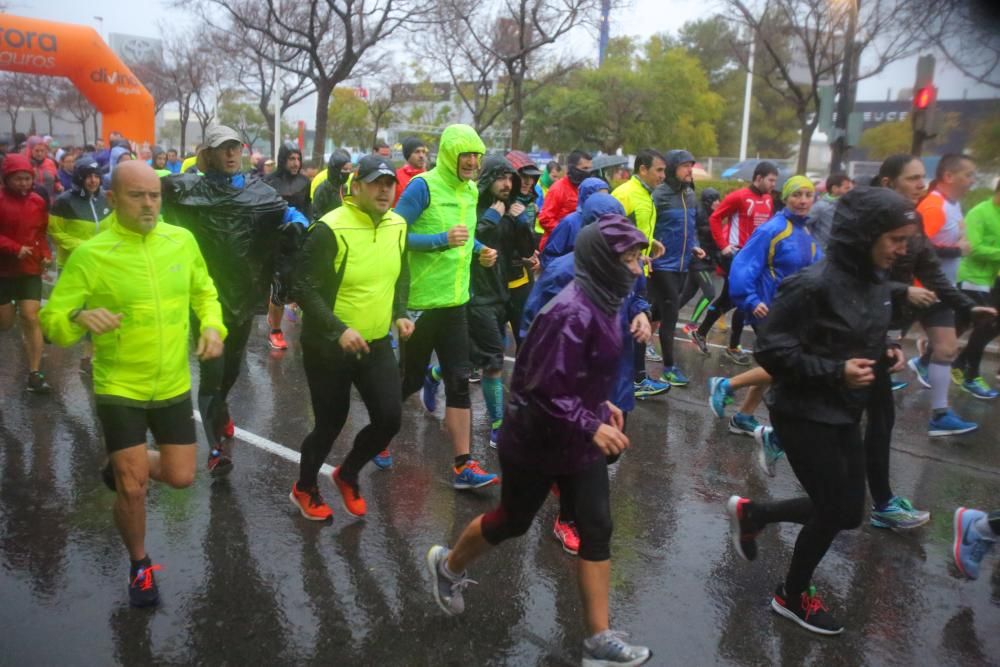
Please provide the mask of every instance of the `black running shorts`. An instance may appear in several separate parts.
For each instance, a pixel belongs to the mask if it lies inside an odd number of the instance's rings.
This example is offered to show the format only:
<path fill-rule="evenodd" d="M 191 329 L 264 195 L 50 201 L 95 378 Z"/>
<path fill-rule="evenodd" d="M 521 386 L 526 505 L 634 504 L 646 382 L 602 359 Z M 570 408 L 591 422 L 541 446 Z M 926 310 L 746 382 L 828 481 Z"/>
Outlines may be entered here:
<path fill-rule="evenodd" d="M 97 414 L 103 430 L 106 447 L 108 454 L 138 445 L 145 445 L 147 441 L 147 430 L 152 432 L 156 445 L 184 445 L 196 443 L 196 436 L 192 402 L 189 393 L 183 400 L 163 407 L 148 408 L 97 402 Z"/>
<path fill-rule="evenodd" d="M 42 280 L 40 275 L 24 275 L 9 277 L 0 277 L 0 305 L 6 305 L 12 302 L 29 300 L 40 301 L 42 293 Z"/>

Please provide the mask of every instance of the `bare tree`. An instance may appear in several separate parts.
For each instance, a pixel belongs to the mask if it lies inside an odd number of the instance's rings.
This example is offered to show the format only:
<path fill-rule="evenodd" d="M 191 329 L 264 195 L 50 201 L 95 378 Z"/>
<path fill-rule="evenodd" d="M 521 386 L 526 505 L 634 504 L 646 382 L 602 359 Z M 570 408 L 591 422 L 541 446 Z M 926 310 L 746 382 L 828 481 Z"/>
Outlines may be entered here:
<path fill-rule="evenodd" d="M 0 103 L 10 119 L 12 135 L 17 133 L 17 124 L 20 112 L 31 97 L 32 83 L 30 75 L 20 73 L 2 72 L 0 76 Z"/>
<path fill-rule="evenodd" d="M 293 54 L 290 60 L 273 60 L 284 71 L 307 78 L 314 85 L 317 98 L 315 129 L 317 140 L 314 144 L 312 159 L 318 163 L 322 160 L 332 91 L 338 84 L 356 74 L 363 61 L 376 46 L 398 30 L 415 27 L 430 19 L 436 0 L 179 0 L 180 4 L 198 6 L 209 23 L 231 33 L 256 35 Z M 221 11 L 226 25 L 220 25 L 212 9 Z M 274 57 L 265 49 L 262 53 L 266 58 Z"/>
<path fill-rule="evenodd" d="M 28 80 L 30 89 L 29 98 L 30 103 L 39 107 L 45 112 L 48 125 L 48 135 L 53 134 L 53 123 L 59 109 L 58 97 L 60 92 L 61 78 L 49 76 L 31 76 Z"/>
<path fill-rule="evenodd" d="M 73 120 L 79 123 L 82 131 L 84 145 L 88 144 L 88 125 L 91 121 L 95 121 L 94 130 L 94 138 L 97 139 L 96 110 L 75 86 L 67 80 L 62 80 L 59 84 L 58 103 L 60 110 L 68 114 L 67 120 Z"/>
<path fill-rule="evenodd" d="M 401 87 L 397 84 L 401 82 L 395 82 L 379 86 L 374 94 L 370 88 L 365 102 L 373 123 L 371 144 L 373 145 L 378 138 L 380 130 L 392 119 L 391 110 L 401 102 Z"/>
<path fill-rule="evenodd" d="M 851 0 L 845 3 L 832 3 L 828 0 L 723 0 L 732 11 L 725 13 L 743 34 L 749 34 L 757 45 L 757 61 L 754 68 L 754 75 L 780 95 L 795 109 L 800 125 L 798 171 L 805 172 L 812 136 L 818 124 L 819 86 L 834 81 L 844 64 L 844 35 L 850 19 L 850 7 L 859 2 L 853 62 L 858 63 L 865 57 L 870 64 L 849 78 L 851 91 L 859 81 L 881 74 L 889 64 L 916 53 L 925 42 L 916 38 L 921 17 L 906 9 L 906 0 Z M 735 51 L 746 67 L 748 49 L 740 48 Z"/>
<path fill-rule="evenodd" d="M 920 25 L 927 38 L 946 59 L 965 76 L 979 83 L 1000 90 L 1000 27 L 995 6 L 990 10 L 985 2 L 971 2 L 967 0 L 914 0 L 910 11 L 919 12 L 924 18 Z"/>

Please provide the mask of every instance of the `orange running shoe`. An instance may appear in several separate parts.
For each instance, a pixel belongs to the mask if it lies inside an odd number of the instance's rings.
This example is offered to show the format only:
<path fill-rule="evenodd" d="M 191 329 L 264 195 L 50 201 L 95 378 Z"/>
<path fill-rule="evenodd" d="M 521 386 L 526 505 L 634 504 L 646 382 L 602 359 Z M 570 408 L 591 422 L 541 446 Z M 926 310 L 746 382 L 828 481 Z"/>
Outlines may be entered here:
<path fill-rule="evenodd" d="M 361 497 L 358 485 L 342 480 L 339 475 L 339 467 L 337 467 L 332 474 L 332 479 L 337 489 L 340 493 L 344 509 L 350 514 L 356 517 L 365 517 L 367 510 L 365 500 Z"/>
<path fill-rule="evenodd" d="M 296 482 L 293 486 L 292 490 L 289 495 L 289 498 L 305 519 L 316 521 L 323 521 L 332 519 L 333 514 L 331 509 L 323 500 L 319 492 L 317 487 L 304 491 L 299 489 Z"/>
<path fill-rule="evenodd" d="M 287 350 L 288 348 L 287 344 L 283 335 L 283 332 L 279 330 L 271 333 L 268 336 L 268 342 L 271 348 L 278 350 Z"/>

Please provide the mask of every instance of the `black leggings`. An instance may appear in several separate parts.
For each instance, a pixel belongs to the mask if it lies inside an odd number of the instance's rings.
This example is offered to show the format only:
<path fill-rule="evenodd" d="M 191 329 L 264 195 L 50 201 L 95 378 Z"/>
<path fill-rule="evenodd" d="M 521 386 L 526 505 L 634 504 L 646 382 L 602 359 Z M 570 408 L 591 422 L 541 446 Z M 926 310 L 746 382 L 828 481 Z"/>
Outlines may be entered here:
<path fill-rule="evenodd" d="M 223 354 L 217 358 L 199 362 L 200 369 L 198 395 L 198 404 L 207 438 L 211 447 L 216 448 L 221 440 L 223 430 L 230 417 L 227 401 L 228 395 L 237 380 L 245 355 L 245 351 L 253 325 L 252 317 L 242 322 L 236 323 L 225 321 L 228 332 L 224 345 Z M 197 335 L 200 326 L 195 320 L 192 324 L 192 330 Z"/>
<path fill-rule="evenodd" d="M 710 304 L 715 298 L 715 288 L 711 272 L 708 270 L 690 270 L 687 274 L 682 292 L 679 299 L 679 307 L 684 308 L 700 289 L 702 295 L 700 303 L 704 300 L 705 304 Z M 704 304 L 700 310 L 696 305 L 695 313 L 692 319 L 696 321 L 701 312 L 706 306 Z"/>
<path fill-rule="evenodd" d="M 469 335 L 467 313 L 467 305 L 457 306 L 423 311 L 415 320 L 415 328 L 409 339 L 400 343 L 402 378 L 401 396 L 404 400 L 422 388 L 432 352 L 436 352 L 445 384 L 446 406 L 451 408 L 470 409 L 471 405 L 468 385 L 471 372 Z"/>
<path fill-rule="evenodd" d="M 889 479 L 889 466 L 891 447 L 891 437 L 894 426 L 895 406 L 892 389 L 892 381 L 885 362 L 880 362 L 875 368 L 875 380 L 870 390 L 870 396 L 867 408 L 867 420 L 864 441 L 868 487 L 874 504 L 877 508 L 888 502 L 893 496 Z"/>
<path fill-rule="evenodd" d="M 968 340 L 967 344 L 953 363 L 953 367 L 964 372 L 966 380 L 974 380 L 980 376 L 980 366 L 985 349 L 992 340 L 1000 335 L 1000 318 L 993 318 L 973 324 L 969 322 L 960 322 L 956 332 L 960 337 L 968 326 L 974 326 Z M 973 298 L 980 305 L 991 305 L 1000 309 L 1000 280 L 994 286 L 990 294 L 967 291 L 965 293 Z"/>
<path fill-rule="evenodd" d="M 995 510 L 988 513 L 988 521 L 991 531 L 996 535 L 1000 535 L 1000 510 Z"/>
<path fill-rule="evenodd" d="M 516 288 L 509 289 L 508 294 L 508 299 L 506 305 L 506 318 L 512 332 L 517 351 L 520 349 L 521 339 L 519 332 L 525 304 L 528 297 L 534 284 L 534 280 L 529 280 L 529 282 Z"/>
<path fill-rule="evenodd" d="M 334 350 L 303 343 L 303 361 L 315 419 L 314 430 L 306 436 L 301 448 L 299 487 L 305 489 L 316 485 L 318 472 L 331 450 L 346 421 L 350 409 L 352 384 L 356 387 L 369 413 L 370 423 L 359 431 L 349 452 L 339 468 L 341 480 L 356 482 L 359 470 L 379 452 L 385 448 L 400 429 L 401 415 L 400 382 L 397 364 L 390 340 L 387 336 L 369 343 L 370 352 L 359 359 L 356 355 L 344 353 L 338 345 Z"/>
<path fill-rule="evenodd" d="M 793 470 L 809 497 L 751 504 L 749 517 L 759 529 L 771 523 L 786 522 L 803 524 L 797 538 L 785 583 L 785 592 L 793 600 L 807 589 L 815 569 L 840 531 L 858 528 L 863 518 L 865 495 L 865 454 L 858 424 L 832 425 L 789 416 L 771 410 L 771 420 Z"/>
<path fill-rule="evenodd" d="M 680 305 L 680 296 L 687 274 L 682 272 L 653 271 L 651 278 L 653 288 L 652 292 L 659 306 L 660 324 L 659 335 L 664 369 L 674 365 L 673 342 Z"/>
<path fill-rule="evenodd" d="M 704 318 L 698 328 L 698 332 L 703 338 L 707 336 L 715 322 L 727 312 L 734 309 L 735 305 L 732 301 L 729 291 L 729 279 L 727 275 L 719 294 L 706 309 Z M 745 321 L 743 310 L 736 309 L 733 314 L 730 331 L 729 348 L 735 348 L 739 346 Z"/>
<path fill-rule="evenodd" d="M 572 499 L 575 511 L 575 519 L 580 538 L 579 558 L 590 561 L 605 561 L 610 559 L 610 541 L 612 533 L 607 462 L 602 459 L 585 469 L 570 475 L 553 475 L 535 471 L 510 462 L 500 457 L 502 481 L 500 506 L 483 515 L 481 524 L 483 536 L 489 544 L 496 545 L 507 539 L 523 535 L 529 528 L 535 516 L 548 496 L 553 482 L 559 486 L 560 498 Z"/>

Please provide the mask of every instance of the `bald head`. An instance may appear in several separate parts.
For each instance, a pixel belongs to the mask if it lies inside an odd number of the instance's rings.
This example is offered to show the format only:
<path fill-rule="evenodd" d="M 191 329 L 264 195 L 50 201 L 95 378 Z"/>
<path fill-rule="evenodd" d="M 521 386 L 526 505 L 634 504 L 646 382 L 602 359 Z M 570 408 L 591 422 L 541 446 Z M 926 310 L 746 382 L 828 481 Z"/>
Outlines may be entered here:
<path fill-rule="evenodd" d="M 142 161 L 129 161 L 118 164 L 112 174 L 111 189 L 108 195 L 109 202 L 116 212 L 119 223 L 131 231 L 145 235 L 155 228 L 160 213 L 161 199 L 161 188 L 160 179 L 149 165 Z"/>

